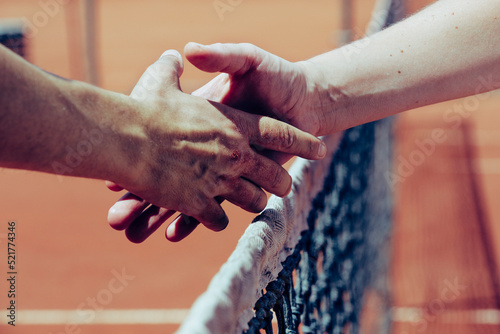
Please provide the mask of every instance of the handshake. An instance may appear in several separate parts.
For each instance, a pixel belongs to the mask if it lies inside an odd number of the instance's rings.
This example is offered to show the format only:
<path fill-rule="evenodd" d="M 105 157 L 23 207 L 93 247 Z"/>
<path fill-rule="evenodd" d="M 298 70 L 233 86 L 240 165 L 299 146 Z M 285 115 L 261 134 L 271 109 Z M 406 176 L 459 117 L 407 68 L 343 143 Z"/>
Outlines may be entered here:
<path fill-rule="evenodd" d="M 125 230 L 129 240 L 142 242 L 176 212 L 183 213 L 166 228 L 166 237 L 172 241 L 179 241 L 191 233 L 199 223 L 214 231 L 223 230 L 229 222 L 220 204 L 224 199 L 250 212 L 259 212 L 265 207 L 267 198 L 263 189 L 279 196 L 287 195 L 293 182 L 281 164 L 294 155 L 309 159 L 322 159 L 326 153 L 326 146 L 317 136 L 329 134 L 422 106 L 500 89 L 500 13 L 500 5 L 494 0 L 477 2 L 441 0 L 409 18 L 362 40 L 300 62 L 292 63 L 249 44 L 217 44 L 206 46 L 190 43 L 184 49 L 186 59 L 201 71 L 222 73 L 189 96 L 181 91 L 179 80 L 183 70 L 182 58 L 177 51 L 166 51 L 142 76 L 130 96 L 114 93 L 80 82 L 65 80 L 42 71 L 0 46 L 0 167 L 25 169 L 60 174 L 107 180 L 110 190 L 129 190 L 109 211 L 108 220 L 114 229 Z M 74 146 L 85 157 L 63 169 L 54 163 L 62 160 Z M 99 127 L 99 145 L 89 146 L 85 138 Z M 446 117 L 460 120 L 467 116 L 459 111 Z"/>
<path fill-rule="evenodd" d="M 284 196 L 290 191 L 291 178 L 280 165 L 292 155 L 310 159 L 321 159 L 326 154 L 326 147 L 316 136 L 329 134 L 422 106 L 490 91 L 500 88 L 500 26 L 497 19 L 500 8 L 498 1 L 489 0 L 473 6 L 466 0 L 451 1 L 441 0 L 405 20 L 356 42 L 300 62 L 292 63 L 249 44 L 217 44 L 206 46 L 190 43 L 185 48 L 185 56 L 193 65 L 205 72 L 223 72 L 191 95 L 181 93 L 178 80 L 182 70 L 181 56 L 169 51 L 147 70 L 129 98 L 137 104 L 143 126 L 142 132 L 129 140 L 141 142 L 141 149 L 131 154 L 131 173 L 127 182 L 116 179 L 110 189 L 124 188 L 131 192 L 109 210 L 109 221 L 114 228 L 127 229 L 127 234 L 132 241 L 142 241 L 175 211 L 184 213 L 166 229 L 166 237 L 174 242 L 185 237 L 200 223 L 213 230 L 221 230 L 227 225 L 227 218 L 219 204 L 224 198 L 248 211 L 257 212 L 265 207 L 266 197 L 261 188 L 279 196 Z M 465 35 L 473 41 L 473 47 L 464 42 Z M 463 115 L 451 115 L 456 119 Z"/>
<path fill-rule="evenodd" d="M 291 189 L 292 179 L 281 165 L 294 155 L 309 159 L 322 159 L 326 153 L 326 145 L 316 137 L 333 131 L 335 123 L 332 111 L 338 97 L 321 91 L 320 82 L 314 76 L 320 75 L 311 62 L 291 63 L 249 44 L 217 44 L 206 46 L 190 42 L 184 49 L 187 60 L 202 71 L 222 73 L 190 95 L 182 92 L 179 81 L 183 71 L 182 57 L 177 51 L 169 50 L 147 69 L 131 93 L 128 103 L 134 107 L 116 126 L 126 148 L 128 173 L 117 173 L 117 178 L 107 182 L 108 188 L 115 191 L 125 189 L 129 191 L 109 210 L 108 221 L 113 228 L 126 231 L 127 237 L 134 242 L 142 242 L 176 212 L 182 213 L 167 227 L 165 235 L 170 241 L 179 241 L 192 232 L 199 223 L 214 231 L 224 230 L 229 221 L 220 203 L 226 200 L 250 212 L 260 212 L 266 205 L 267 197 L 262 189 L 279 196 L 286 196 Z"/>

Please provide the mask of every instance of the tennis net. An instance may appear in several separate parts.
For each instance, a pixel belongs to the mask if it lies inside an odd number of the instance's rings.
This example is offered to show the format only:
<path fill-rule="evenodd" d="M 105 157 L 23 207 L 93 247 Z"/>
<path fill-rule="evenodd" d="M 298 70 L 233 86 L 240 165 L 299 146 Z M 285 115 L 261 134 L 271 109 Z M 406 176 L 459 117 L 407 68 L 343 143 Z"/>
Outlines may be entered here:
<path fill-rule="evenodd" d="M 232 254 L 212 280 L 206 292 L 199 297 L 179 330 L 178 334 L 213 333 L 273 333 L 272 319 L 275 315 L 279 333 L 358 333 L 365 292 L 373 289 L 382 299 L 382 309 L 379 314 L 383 320 L 376 329 L 371 328 L 369 333 L 389 331 L 389 297 L 386 282 L 389 254 L 388 239 L 391 229 L 391 215 L 392 209 L 391 190 L 385 176 L 391 167 L 392 138 L 391 133 L 391 118 L 353 128 L 324 138 L 329 150 L 328 157 L 320 161 L 309 161 L 298 158 L 289 171 L 294 181 L 291 194 L 285 198 L 271 197 L 266 208 L 248 227 Z M 401 10 L 401 1 L 378 1 L 374 11 L 380 28 L 394 22 Z"/>
<path fill-rule="evenodd" d="M 0 43 L 10 49 L 14 52 L 23 57 L 26 55 L 26 46 L 25 39 L 23 31 L 23 25 L 20 19 L 4 19 L 0 19 Z"/>

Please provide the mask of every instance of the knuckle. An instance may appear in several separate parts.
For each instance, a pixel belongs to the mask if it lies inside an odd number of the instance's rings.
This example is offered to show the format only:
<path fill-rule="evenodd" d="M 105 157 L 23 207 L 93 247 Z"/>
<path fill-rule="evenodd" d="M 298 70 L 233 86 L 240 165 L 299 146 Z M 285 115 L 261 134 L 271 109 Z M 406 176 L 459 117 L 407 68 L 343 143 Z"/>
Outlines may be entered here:
<path fill-rule="evenodd" d="M 244 62 L 241 67 L 242 71 L 236 72 L 236 74 L 243 74 L 250 69 L 255 66 L 255 61 L 257 53 L 257 49 L 253 44 L 247 43 L 240 43 L 239 45 L 241 54 L 245 55 L 244 60 Z"/>
<path fill-rule="evenodd" d="M 275 147 L 280 150 L 289 150 L 293 148 L 296 144 L 298 139 L 297 134 L 292 127 L 277 123 L 272 119 L 267 119 L 262 122 L 261 131 L 261 141 L 263 145 L 269 145 Z"/>
<path fill-rule="evenodd" d="M 240 177 L 243 172 L 248 168 L 248 163 L 253 160 L 252 151 L 248 148 L 234 148 L 227 153 L 226 159 L 229 165 L 230 171 L 229 173 L 234 177 Z"/>
<path fill-rule="evenodd" d="M 250 194 L 248 194 L 248 202 L 245 206 L 247 211 L 253 212 L 254 213 L 258 213 L 263 210 L 265 206 L 265 202 L 263 200 L 264 193 L 259 189 L 257 190 L 256 190 Z"/>
<path fill-rule="evenodd" d="M 308 148 L 308 152 L 305 153 L 309 154 L 307 155 L 314 156 L 317 151 L 318 153 L 319 144 L 319 140 L 309 140 Z"/>
<path fill-rule="evenodd" d="M 261 211 L 265 208 L 267 200 L 267 198 L 263 192 L 260 189 L 254 193 L 251 205 L 251 208 L 253 212 L 257 213 Z"/>
<path fill-rule="evenodd" d="M 268 144 L 272 142 L 273 135 L 273 131 L 271 127 L 267 125 L 267 122 L 262 122 L 261 131 L 260 130 L 261 135 L 260 137 L 262 144 Z"/>
<path fill-rule="evenodd" d="M 281 140 L 276 138 L 281 137 L 281 133 L 280 129 L 276 127 L 273 123 L 272 119 L 271 119 L 267 117 L 263 117 L 260 122 L 260 127 L 261 139 L 264 144 L 272 144 L 279 141 Z"/>
<path fill-rule="evenodd" d="M 229 160 L 233 163 L 236 163 L 240 161 L 241 159 L 241 154 L 240 150 L 236 149 L 234 149 L 229 156 Z"/>
<path fill-rule="evenodd" d="M 285 149 L 289 149 L 293 147 L 296 141 L 296 134 L 292 130 L 290 127 L 286 127 L 280 131 L 280 137 L 279 135 L 280 141 L 280 147 Z"/>
<path fill-rule="evenodd" d="M 260 48 L 253 44 L 252 43 L 244 42 L 245 43 L 240 43 L 241 46 L 243 51 L 251 58 L 255 59 L 258 55 L 261 50 Z"/>
<path fill-rule="evenodd" d="M 246 43 L 240 43 L 241 50 L 246 54 L 250 56 L 255 54 L 256 50 L 256 48 L 253 44 L 245 42 Z M 250 58 L 249 56 L 248 58 Z"/>
<path fill-rule="evenodd" d="M 273 189 L 279 190 L 285 180 L 285 176 L 286 172 L 283 172 L 280 168 L 276 168 L 274 175 L 274 177 L 271 185 Z M 283 193 L 281 192 L 277 194 L 280 195 Z"/>

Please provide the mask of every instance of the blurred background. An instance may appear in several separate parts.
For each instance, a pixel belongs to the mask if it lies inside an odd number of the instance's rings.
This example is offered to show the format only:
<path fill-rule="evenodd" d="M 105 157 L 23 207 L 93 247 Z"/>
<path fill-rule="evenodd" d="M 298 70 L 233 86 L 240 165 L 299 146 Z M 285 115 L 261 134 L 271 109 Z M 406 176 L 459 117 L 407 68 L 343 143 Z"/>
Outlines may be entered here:
<path fill-rule="evenodd" d="M 239 237 L 254 216 L 227 204 L 231 223 L 223 233 L 213 233 L 201 228 L 183 242 L 174 245 L 165 240 L 162 228 L 142 245 L 131 244 L 122 232 L 113 231 L 106 223 L 107 209 L 121 196 L 107 190 L 103 182 L 5 169 L 0 169 L 0 242 L 5 249 L 8 221 L 16 221 L 17 285 L 16 305 L 19 310 L 16 327 L 8 326 L 5 316 L 0 323 L 1 333 L 173 333 L 186 312 L 233 250 Z M 499 257 L 500 211 L 496 201 L 500 187 L 499 95 L 495 92 L 483 96 L 453 128 L 442 116 L 457 106 L 470 106 L 471 100 L 453 101 L 406 113 L 399 117 L 395 126 L 396 148 L 394 155 L 394 170 L 407 176 L 395 184 L 395 223 L 390 278 L 393 312 L 393 333 L 500 333 Z M 339 46 L 349 27 L 352 38 L 361 38 L 371 15 L 375 0 L 353 0 L 348 7 L 343 0 L 254 0 L 250 1 L 206 0 L 175 1 L 165 0 L 130 1 L 126 0 L 0 0 L 0 25 L 5 32 L 20 23 L 25 26 L 24 57 L 35 65 L 63 77 L 90 82 L 106 89 L 129 94 L 144 70 L 167 49 L 182 51 L 186 43 L 249 42 L 291 61 L 303 60 Z M 216 75 L 200 72 L 186 61 L 181 83 L 184 92 L 192 92 Z M 444 129 L 447 140 L 428 152 L 421 146 L 435 129 Z M 2 288 L 0 302 L 2 309 L 7 306 L 6 259 L 1 261 Z M 409 15 L 434 1 L 408 0 L 405 8 Z M 69 310 L 81 310 L 88 321 L 74 326 Z M 107 325 L 98 315 L 104 311 L 122 310 Z M 421 162 L 411 163 L 422 154 L 426 157 Z M 367 310 L 378 306 L 367 302 Z"/>

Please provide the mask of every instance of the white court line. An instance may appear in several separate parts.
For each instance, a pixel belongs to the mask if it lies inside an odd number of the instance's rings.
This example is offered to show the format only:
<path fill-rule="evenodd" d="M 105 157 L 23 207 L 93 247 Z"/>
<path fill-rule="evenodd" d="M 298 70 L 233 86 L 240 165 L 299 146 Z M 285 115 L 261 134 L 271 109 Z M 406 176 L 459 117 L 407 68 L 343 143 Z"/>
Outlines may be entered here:
<path fill-rule="evenodd" d="M 435 320 L 441 323 L 469 324 L 492 325 L 500 325 L 500 310 L 496 309 L 457 310 L 451 310 L 443 309 L 438 315 L 421 308 L 401 307 L 391 309 L 391 318 L 393 322 L 413 323 L 417 323 L 423 320 Z"/>
<path fill-rule="evenodd" d="M 84 325 L 90 325 L 103 324 L 107 325 L 150 324 L 181 324 L 186 317 L 189 311 L 188 309 L 120 309 L 98 310 L 89 309 L 83 310 L 62 310 L 55 309 L 51 310 L 16 310 L 16 325 L 63 325 L 67 324 Z M 7 319 L 8 311 L 0 311 L 0 318 Z"/>
<path fill-rule="evenodd" d="M 473 131 L 473 144 L 477 146 L 487 145 L 490 146 L 499 146 L 500 144 L 500 132 L 496 130 L 483 130 L 477 129 Z"/>
<path fill-rule="evenodd" d="M 479 159 L 475 159 L 474 163 L 473 164 L 474 168 L 474 172 L 477 174 L 491 174 L 496 175 L 500 174 L 500 158 L 481 158 Z"/>
<path fill-rule="evenodd" d="M 62 310 L 55 309 L 51 310 L 16 310 L 16 325 L 64 325 L 68 324 L 81 325 L 125 325 L 140 324 L 144 325 L 181 324 L 186 317 L 189 311 L 188 309 L 132 309 L 88 310 Z M 417 323 L 425 319 L 435 319 L 442 323 L 478 324 L 485 325 L 500 325 L 500 310 L 494 309 L 460 310 L 444 310 L 439 314 L 434 315 L 427 313 L 425 309 L 419 308 L 401 307 L 391 309 L 391 318 L 393 322 L 413 323 Z M 7 311 L 1 311 L 0 316 L 5 319 L 8 313 Z"/>

